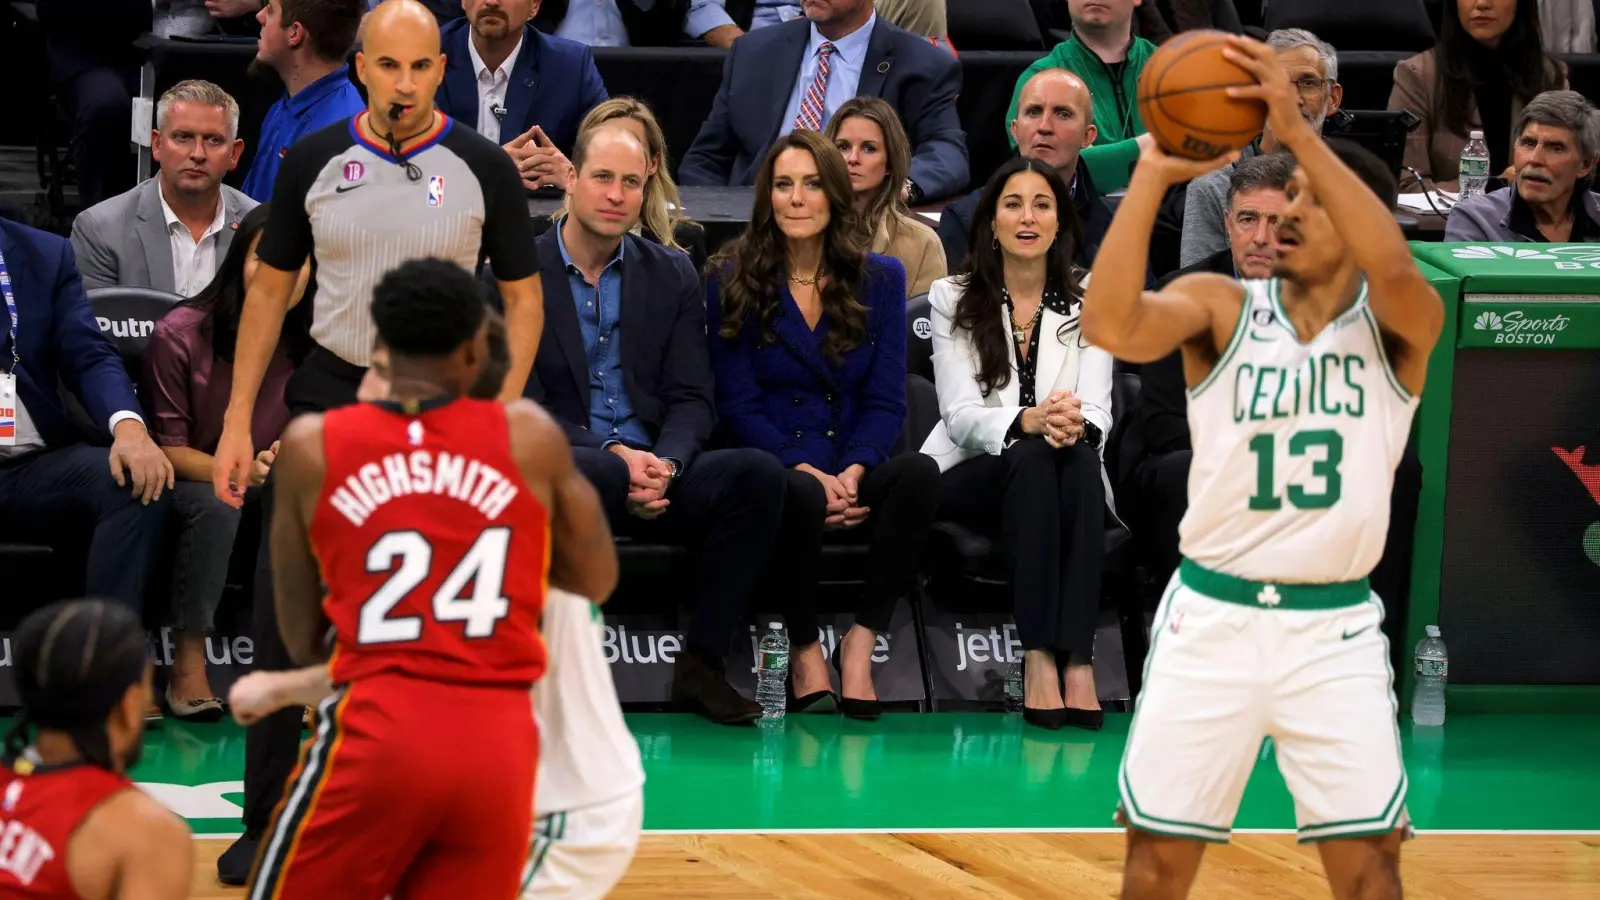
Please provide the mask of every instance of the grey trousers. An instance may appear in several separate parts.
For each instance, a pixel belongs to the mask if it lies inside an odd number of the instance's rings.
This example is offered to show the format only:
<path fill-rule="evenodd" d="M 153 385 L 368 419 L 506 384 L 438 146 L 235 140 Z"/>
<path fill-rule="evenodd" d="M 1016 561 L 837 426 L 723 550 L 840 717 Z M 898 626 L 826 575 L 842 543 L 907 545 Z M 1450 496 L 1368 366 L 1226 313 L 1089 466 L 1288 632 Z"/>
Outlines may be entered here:
<path fill-rule="evenodd" d="M 171 612 L 173 628 L 184 631 L 202 633 L 209 632 L 225 586 L 234 542 L 240 519 L 240 512 L 217 499 L 209 482 L 178 481 L 172 493 L 173 551 L 171 593 Z"/>

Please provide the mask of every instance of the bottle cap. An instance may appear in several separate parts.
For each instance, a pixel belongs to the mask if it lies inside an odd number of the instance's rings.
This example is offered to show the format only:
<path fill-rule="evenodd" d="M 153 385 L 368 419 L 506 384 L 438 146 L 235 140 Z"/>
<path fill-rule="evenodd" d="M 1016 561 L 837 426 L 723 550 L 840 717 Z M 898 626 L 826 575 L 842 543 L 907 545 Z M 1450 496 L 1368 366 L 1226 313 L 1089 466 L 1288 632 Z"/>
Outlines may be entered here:
<path fill-rule="evenodd" d="M 767 627 L 771 630 L 780 631 L 784 628 L 781 622 L 769 622 Z"/>
<path fill-rule="evenodd" d="M 1473 130 L 1469 132 L 1469 139 L 1474 140 L 1482 140 L 1484 136 L 1483 130 Z"/>
<path fill-rule="evenodd" d="M 1441 636 L 1441 632 L 1439 626 L 1433 625 L 1428 625 L 1425 630 L 1427 637 L 1432 638 L 1437 638 Z"/>

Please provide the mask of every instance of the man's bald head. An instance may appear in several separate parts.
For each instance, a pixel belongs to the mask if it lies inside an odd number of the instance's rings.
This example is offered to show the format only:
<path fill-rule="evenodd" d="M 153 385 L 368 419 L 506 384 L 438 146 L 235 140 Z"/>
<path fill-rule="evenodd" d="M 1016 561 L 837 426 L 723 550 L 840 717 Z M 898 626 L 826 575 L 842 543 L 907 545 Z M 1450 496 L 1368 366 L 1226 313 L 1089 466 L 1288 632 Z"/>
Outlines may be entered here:
<path fill-rule="evenodd" d="M 362 49 L 357 55 L 357 74 L 368 92 L 371 124 L 378 133 L 392 132 L 402 138 L 425 132 L 432 124 L 434 95 L 444 74 L 444 64 L 437 21 L 431 12 L 416 0 L 384 0 L 367 15 L 362 28 Z M 401 107 L 399 117 L 390 117 L 395 106 Z"/>
<path fill-rule="evenodd" d="M 1097 133 L 1093 121 L 1092 95 L 1086 83 L 1068 69 L 1052 68 L 1037 73 L 1025 83 L 1019 97 L 1016 117 L 1009 125 L 1021 155 L 1039 160 L 1057 170 L 1070 184 L 1081 149 L 1094 143 Z"/>

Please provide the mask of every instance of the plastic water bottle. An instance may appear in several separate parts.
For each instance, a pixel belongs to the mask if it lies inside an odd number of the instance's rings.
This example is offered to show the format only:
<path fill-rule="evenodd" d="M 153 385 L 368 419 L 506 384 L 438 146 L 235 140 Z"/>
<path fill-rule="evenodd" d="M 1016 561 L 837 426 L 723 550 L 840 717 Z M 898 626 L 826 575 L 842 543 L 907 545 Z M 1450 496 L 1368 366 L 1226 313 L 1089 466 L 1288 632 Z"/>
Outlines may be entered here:
<path fill-rule="evenodd" d="M 1426 627 L 1426 636 L 1417 646 L 1415 652 L 1415 667 L 1416 681 L 1413 699 L 1413 722 L 1420 726 L 1441 726 L 1445 724 L 1446 710 L 1445 690 L 1448 674 L 1448 660 L 1446 647 L 1440 636 L 1440 627 L 1431 625 Z"/>
<path fill-rule="evenodd" d="M 763 720 L 781 720 L 786 714 L 786 686 L 788 675 L 790 643 L 784 632 L 782 623 L 770 622 L 767 633 L 760 638 L 758 650 L 757 699 L 763 709 Z"/>
<path fill-rule="evenodd" d="M 1483 139 L 1483 131 L 1474 130 L 1470 132 L 1470 139 L 1463 149 L 1459 163 L 1459 200 L 1484 194 L 1489 173 L 1490 161 L 1489 151 Z"/>
<path fill-rule="evenodd" d="M 1006 665 L 1004 680 L 1004 708 L 1006 712 L 1021 712 L 1024 708 L 1024 692 L 1022 668 L 1022 662 L 1018 659 L 1014 659 Z"/>

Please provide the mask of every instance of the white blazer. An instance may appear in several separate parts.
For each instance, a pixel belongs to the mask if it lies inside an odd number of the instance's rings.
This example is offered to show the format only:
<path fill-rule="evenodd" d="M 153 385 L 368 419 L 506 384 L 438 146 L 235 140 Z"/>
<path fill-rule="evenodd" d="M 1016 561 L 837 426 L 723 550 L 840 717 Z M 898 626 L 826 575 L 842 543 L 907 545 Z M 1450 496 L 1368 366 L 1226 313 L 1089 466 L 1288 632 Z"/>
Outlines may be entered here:
<path fill-rule="evenodd" d="M 970 332 L 953 330 L 954 313 L 965 289 L 951 276 L 934 281 L 929 293 L 933 366 L 941 417 L 920 450 L 936 460 L 941 472 L 983 454 L 999 455 L 1011 442 L 1006 435 L 1021 410 L 1015 348 L 1006 342 L 1013 376 L 1005 387 L 984 396 L 976 377 L 980 365 Z M 1083 342 L 1076 312 L 1066 317 L 1046 307 L 1040 316 L 1035 388 L 1036 399 L 1042 400 L 1056 390 L 1069 390 L 1081 400 L 1085 420 L 1097 426 L 1103 437 L 1110 435 L 1112 419 L 1113 358 L 1108 352 Z M 1107 502 L 1114 509 L 1110 484 L 1102 462 Z"/>

